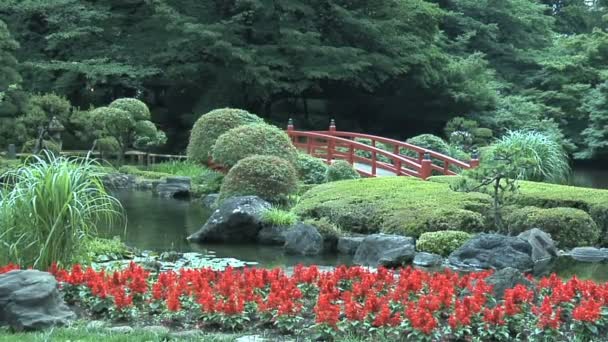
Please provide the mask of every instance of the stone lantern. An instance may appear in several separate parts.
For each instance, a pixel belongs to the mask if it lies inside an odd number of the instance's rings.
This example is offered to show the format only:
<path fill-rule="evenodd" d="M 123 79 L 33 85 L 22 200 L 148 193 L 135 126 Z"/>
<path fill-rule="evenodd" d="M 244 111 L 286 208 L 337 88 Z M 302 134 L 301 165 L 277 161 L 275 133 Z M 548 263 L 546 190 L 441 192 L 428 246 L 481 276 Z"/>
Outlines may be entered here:
<path fill-rule="evenodd" d="M 65 129 L 65 128 L 58 119 L 54 116 L 51 120 L 48 130 L 50 136 L 53 141 L 58 145 L 60 151 L 62 149 L 62 145 L 61 134 Z"/>

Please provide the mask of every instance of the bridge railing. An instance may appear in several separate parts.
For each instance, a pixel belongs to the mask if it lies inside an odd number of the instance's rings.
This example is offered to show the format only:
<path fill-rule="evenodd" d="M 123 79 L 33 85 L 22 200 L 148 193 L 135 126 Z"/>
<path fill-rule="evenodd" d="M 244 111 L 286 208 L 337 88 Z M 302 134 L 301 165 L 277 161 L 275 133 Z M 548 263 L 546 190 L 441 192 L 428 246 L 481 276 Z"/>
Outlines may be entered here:
<path fill-rule="evenodd" d="M 356 163 L 366 165 L 371 168 L 371 173 L 364 170 L 357 170 L 367 176 L 376 176 L 378 168 L 397 175 L 408 175 L 425 179 L 431 176 L 434 171 L 444 175 L 457 175 L 453 169 L 469 169 L 479 166 L 478 158 L 474 158 L 467 163 L 446 155 L 398 140 L 360 133 L 336 131 L 335 120 L 332 120 L 328 131 L 296 131 L 292 121 L 290 120 L 287 131 L 293 142 L 299 149 L 304 150 L 311 155 L 325 159 L 327 163 L 337 159 L 343 159 L 352 164 Z M 366 140 L 369 144 L 364 143 L 355 139 Z M 381 143 L 383 148 L 378 147 Z"/>

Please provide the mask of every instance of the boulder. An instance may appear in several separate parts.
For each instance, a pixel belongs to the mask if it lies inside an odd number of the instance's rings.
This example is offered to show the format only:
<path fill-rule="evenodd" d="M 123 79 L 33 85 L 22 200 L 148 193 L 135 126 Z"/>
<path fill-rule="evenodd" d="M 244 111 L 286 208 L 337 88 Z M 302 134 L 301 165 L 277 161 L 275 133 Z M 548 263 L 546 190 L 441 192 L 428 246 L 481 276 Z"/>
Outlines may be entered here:
<path fill-rule="evenodd" d="M 557 249 L 553 240 L 550 235 L 539 229 L 535 228 L 525 231 L 518 235 L 519 238 L 525 240 L 531 245 L 532 249 L 532 259 L 534 263 L 542 261 L 551 259 L 558 256 Z"/>
<path fill-rule="evenodd" d="M 291 228 L 287 226 L 280 226 L 264 225 L 262 229 L 258 232 L 257 239 L 258 243 L 264 245 L 271 245 L 284 246 L 286 239 L 286 233 Z"/>
<path fill-rule="evenodd" d="M 338 239 L 337 247 L 337 251 L 342 254 L 349 255 L 354 255 L 362 242 L 364 238 L 363 236 L 345 236 Z"/>
<path fill-rule="evenodd" d="M 287 231 L 285 235 L 285 243 L 284 248 L 286 253 L 289 254 L 311 256 L 317 255 L 322 253 L 324 247 L 323 238 L 315 227 L 299 222 L 292 228 Z"/>
<path fill-rule="evenodd" d="M 497 300 L 502 300 L 504 296 L 505 290 L 510 289 L 518 285 L 522 284 L 529 288 L 532 286 L 532 283 L 518 270 L 514 268 L 508 267 L 494 273 L 494 274 L 486 278 L 486 283 L 493 286 L 493 291 L 494 295 Z"/>
<path fill-rule="evenodd" d="M 204 196 L 203 196 L 201 200 L 203 207 L 211 210 L 212 209 L 216 209 L 219 196 L 219 194 L 209 194 Z"/>
<path fill-rule="evenodd" d="M 449 264 L 455 267 L 465 269 L 502 269 L 508 267 L 512 267 L 521 270 L 529 270 L 533 268 L 532 251 L 532 246 L 528 242 L 517 237 L 512 237 L 496 234 L 478 234 L 468 241 L 462 246 L 450 254 L 449 259 Z"/>
<path fill-rule="evenodd" d="M 165 198 L 180 198 L 189 197 L 191 188 L 191 181 L 190 177 L 179 177 L 170 177 L 166 178 L 165 182 L 157 185 L 154 190 L 156 194 L 160 197 Z"/>
<path fill-rule="evenodd" d="M 365 237 L 357 249 L 354 258 L 354 263 L 359 265 L 376 267 L 380 266 L 389 267 L 399 267 L 412 261 L 415 255 L 415 244 L 413 238 L 398 235 L 376 234 Z"/>
<path fill-rule="evenodd" d="M 443 262 L 443 258 L 441 255 L 430 253 L 424 252 L 420 252 L 415 255 L 413 262 L 414 266 L 425 267 L 436 267 L 440 266 Z"/>
<path fill-rule="evenodd" d="M 578 247 L 571 250 L 568 255 L 575 260 L 582 262 L 601 262 L 608 261 L 608 248 L 581 247 Z"/>
<path fill-rule="evenodd" d="M 271 208 L 271 204 L 265 201 L 256 196 L 244 196 L 240 197 L 235 197 L 225 200 L 220 206 L 211 216 L 202 228 L 197 232 L 189 236 L 188 240 L 194 242 L 247 242 L 256 241 L 259 230 L 262 228 L 261 217 L 261 213 Z"/>
<path fill-rule="evenodd" d="M 59 325 L 65 325 L 71 320 L 75 319 L 76 315 L 67 307 L 58 289 L 58 284 L 54 276 L 48 273 L 34 270 L 16 270 L 0 275 L 0 326 L 7 324 L 16 331 L 27 331 L 43 329 Z"/>
<path fill-rule="evenodd" d="M 108 188 L 115 189 L 123 189 L 130 188 L 134 186 L 136 182 L 136 177 L 133 175 L 124 174 L 120 173 L 107 173 L 109 174 L 104 174 L 101 178 L 103 185 Z"/>

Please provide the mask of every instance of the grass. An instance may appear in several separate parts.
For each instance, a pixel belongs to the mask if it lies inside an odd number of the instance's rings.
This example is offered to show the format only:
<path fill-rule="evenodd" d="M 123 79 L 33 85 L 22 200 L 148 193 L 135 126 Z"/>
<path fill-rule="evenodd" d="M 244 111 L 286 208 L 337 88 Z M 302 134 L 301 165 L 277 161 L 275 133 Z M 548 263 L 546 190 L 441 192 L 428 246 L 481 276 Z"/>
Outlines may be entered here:
<path fill-rule="evenodd" d="M 427 231 L 452 230 L 463 230 L 471 232 L 483 230 L 485 226 L 484 213 L 490 209 L 490 199 L 487 195 L 476 193 L 460 193 L 452 191 L 447 184 L 428 182 L 408 177 L 379 177 L 335 182 L 319 185 L 306 192 L 293 210 L 302 218 L 326 218 L 346 231 L 361 233 L 385 232 L 402 234 L 416 237 Z"/>
<path fill-rule="evenodd" d="M 47 269 L 54 261 L 64 265 L 73 262 L 78 255 L 82 255 L 82 241 L 94 238 L 97 232 L 96 225 L 101 222 L 111 224 L 121 218 L 121 204 L 106 192 L 92 161 L 85 159 L 71 159 L 48 155 L 43 158 L 34 156 L 28 164 L 6 174 L 14 186 L 0 190 L 0 263 L 12 262 L 25 266 L 31 266 L 41 269 Z"/>
<path fill-rule="evenodd" d="M 294 213 L 290 211 L 286 211 L 278 208 L 273 208 L 270 209 L 263 212 L 261 216 L 262 221 L 266 224 L 274 226 L 290 226 L 296 223 L 299 217 Z"/>
<path fill-rule="evenodd" d="M 6 330 L 0 329 L 0 342 L 46 342 L 50 341 L 61 342 L 150 342 L 177 341 L 191 341 L 214 342 L 231 342 L 236 341 L 237 336 L 214 334 L 216 335 L 203 335 L 199 337 L 188 339 L 181 339 L 173 338 L 169 335 L 156 334 L 143 331 L 137 330 L 130 334 L 113 334 L 99 330 L 90 330 L 80 327 L 74 328 L 57 328 L 46 331 L 26 333 L 11 333 Z"/>
<path fill-rule="evenodd" d="M 179 176 L 191 177 L 193 179 L 198 177 L 204 172 L 208 169 L 200 164 L 190 161 L 170 161 L 151 165 L 147 169 L 149 171 Z"/>

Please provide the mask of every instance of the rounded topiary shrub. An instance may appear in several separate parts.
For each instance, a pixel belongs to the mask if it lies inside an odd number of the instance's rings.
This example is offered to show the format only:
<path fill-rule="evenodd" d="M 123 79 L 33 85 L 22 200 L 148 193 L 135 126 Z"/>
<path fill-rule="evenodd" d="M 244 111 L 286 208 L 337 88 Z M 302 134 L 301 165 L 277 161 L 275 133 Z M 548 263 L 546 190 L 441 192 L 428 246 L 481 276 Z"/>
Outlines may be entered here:
<path fill-rule="evenodd" d="M 326 180 L 329 182 L 344 180 L 356 179 L 360 178 L 360 174 L 353 168 L 353 166 L 346 161 L 342 160 L 337 160 L 332 163 L 327 169 Z"/>
<path fill-rule="evenodd" d="M 262 156 L 256 155 L 241 160 L 233 167 L 230 170 L 226 176 L 220 190 L 220 201 L 237 196 L 255 195 L 265 200 L 276 203 L 285 203 L 288 197 L 297 191 L 297 177 L 296 172 L 291 163 L 284 159 L 274 156 Z"/>
<path fill-rule="evenodd" d="M 137 99 L 133 98 L 121 98 L 112 102 L 109 106 L 111 108 L 120 109 L 127 112 L 132 116 L 135 121 L 150 120 L 151 116 L 149 109 L 145 103 Z"/>
<path fill-rule="evenodd" d="M 214 110 L 202 116 L 197 120 L 192 129 L 189 143 L 187 149 L 187 154 L 189 159 L 200 162 L 207 162 L 211 155 L 213 146 L 218 137 L 231 129 L 244 125 L 255 123 L 264 123 L 261 118 L 244 110 L 228 108 Z"/>
<path fill-rule="evenodd" d="M 546 209 L 535 207 L 525 207 L 513 211 L 505 217 L 505 222 L 510 232 L 514 234 L 518 234 L 524 231 L 534 228 L 540 229 L 551 235 L 552 239 L 556 241 L 561 248 L 570 248 L 580 246 L 589 246 L 597 244 L 600 238 L 600 230 L 589 214 L 582 210 L 571 208 L 552 208 Z"/>
<path fill-rule="evenodd" d="M 460 247 L 472 237 L 470 233 L 459 231 L 438 231 L 436 232 L 428 232 L 421 235 L 416 242 L 416 248 L 418 251 L 438 254 L 443 256 L 447 256 Z"/>
<path fill-rule="evenodd" d="M 407 143 L 426 149 L 436 152 L 448 155 L 450 149 L 448 144 L 441 138 L 437 136 L 430 134 L 423 134 L 421 135 L 415 136 L 406 140 Z M 409 151 L 405 154 L 417 157 L 414 152 Z"/>
<path fill-rule="evenodd" d="M 297 158 L 297 151 L 287 134 L 280 129 L 274 126 L 266 124 L 252 124 L 234 128 L 221 135 L 216 141 L 212 150 L 212 157 L 214 162 L 226 167 L 232 167 L 240 160 L 253 155 L 264 155 L 280 157 L 295 165 Z"/>
<path fill-rule="evenodd" d="M 298 153 L 296 164 L 296 169 L 298 173 L 299 179 L 305 184 L 320 184 L 325 182 L 328 166 L 324 161 L 318 158 L 302 153 Z"/>

